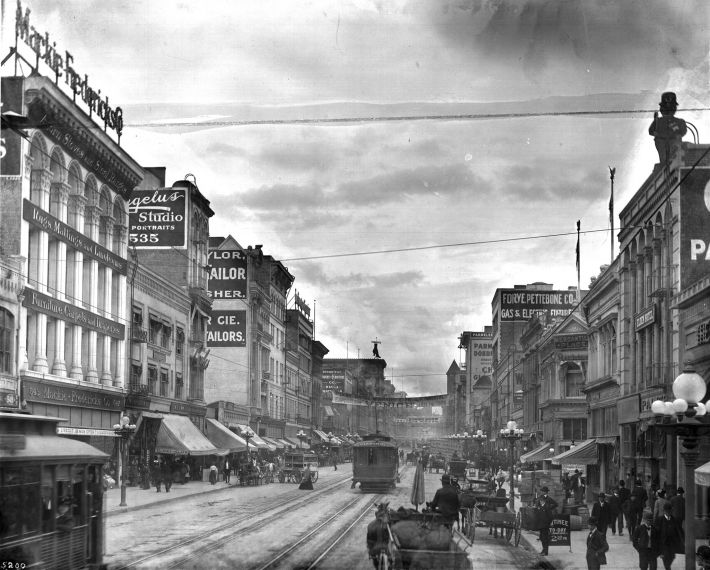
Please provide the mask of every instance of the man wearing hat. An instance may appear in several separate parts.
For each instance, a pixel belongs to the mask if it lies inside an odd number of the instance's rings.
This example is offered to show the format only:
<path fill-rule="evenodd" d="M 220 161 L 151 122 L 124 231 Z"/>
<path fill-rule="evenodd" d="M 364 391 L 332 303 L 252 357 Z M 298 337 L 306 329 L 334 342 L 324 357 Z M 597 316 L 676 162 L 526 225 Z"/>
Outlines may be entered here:
<path fill-rule="evenodd" d="M 661 165 L 667 165 L 676 155 L 680 154 L 682 137 L 687 133 L 687 126 L 685 121 L 674 116 L 678 106 L 676 94 L 672 92 L 666 92 L 661 95 L 661 100 L 659 104 L 660 116 L 658 112 L 654 112 L 654 119 L 649 128 L 649 134 L 654 137 L 656 147 L 658 152 Z"/>
<path fill-rule="evenodd" d="M 542 544 L 541 555 L 548 555 L 549 539 L 549 527 L 551 523 L 554 512 L 558 505 L 555 500 L 548 496 L 549 490 L 548 486 L 543 486 L 540 490 L 541 494 L 537 499 L 534 506 L 541 511 L 541 517 L 540 540 Z"/>
<path fill-rule="evenodd" d="M 652 522 L 653 519 L 650 511 L 643 514 L 641 522 L 635 529 L 631 538 L 633 547 L 637 550 L 639 557 L 639 568 L 642 570 L 657 570 L 657 560 L 656 555 L 653 551 L 651 542 Z"/>
<path fill-rule="evenodd" d="M 592 506 L 591 516 L 597 518 L 597 527 L 600 533 L 606 534 L 607 526 L 612 522 L 612 513 L 610 505 L 606 501 L 606 494 L 600 491 L 598 501 Z"/>
<path fill-rule="evenodd" d="M 590 528 L 590 532 L 587 538 L 587 543 L 586 558 L 588 570 L 599 570 L 601 565 L 607 565 L 606 553 L 609 549 L 605 534 L 597 528 L 597 520 L 594 516 L 590 516 L 588 523 Z"/>
<path fill-rule="evenodd" d="M 441 479 L 442 487 L 436 491 L 434 498 L 428 505 L 432 510 L 441 514 L 444 518 L 446 522 L 446 526 L 451 527 L 455 521 L 458 521 L 458 516 L 460 508 L 460 501 L 458 492 L 451 484 L 451 480 L 449 474 L 444 474 Z"/>
<path fill-rule="evenodd" d="M 683 487 L 678 487 L 674 496 L 669 499 L 671 506 L 671 514 L 674 518 L 680 522 L 682 527 L 684 522 L 685 516 L 685 504 L 684 491 Z"/>
<path fill-rule="evenodd" d="M 671 514 L 671 507 L 670 503 L 666 503 L 663 508 L 663 514 L 654 520 L 651 538 L 652 548 L 656 556 L 660 555 L 664 566 L 665 570 L 670 570 L 676 554 L 684 554 L 685 538 L 683 530 L 678 522 Z"/>

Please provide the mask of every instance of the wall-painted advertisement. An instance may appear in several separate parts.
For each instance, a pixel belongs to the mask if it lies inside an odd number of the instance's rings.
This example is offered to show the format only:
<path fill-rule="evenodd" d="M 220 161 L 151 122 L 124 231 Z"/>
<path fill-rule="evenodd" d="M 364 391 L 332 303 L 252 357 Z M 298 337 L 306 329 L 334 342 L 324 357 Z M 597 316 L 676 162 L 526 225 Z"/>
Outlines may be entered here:
<path fill-rule="evenodd" d="M 345 371 L 342 369 L 329 369 L 325 367 L 322 370 L 322 389 L 325 391 L 330 391 L 341 394 L 344 392 L 345 380 Z"/>
<path fill-rule="evenodd" d="M 527 321 L 537 314 L 540 318 L 555 317 L 563 317 L 569 314 L 577 303 L 577 291 L 569 290 L 559 291 L 551 290 L 547 291 L 516 289 L 501 289 L 500 293 L 501 321 L 507 322 L 518 321 Z"/>
<path fill-rule="evenodd" d="M 710 226 L 710 168 L 697 168 L 693 170 L 682 168 L 680 177 L 683 183 L 680 189 L 680 288 L 684 289 L 706 276 L 710 275 Z"/>
<path fill-rule="evenodd" d="M 227 250 L 211 249 L 208 253 L 208 262 L 211 268 L 208 288 L 210 296 L 215 300 L 224 299 L 246 299 L 247 285 L 247 258 L 243 250 Z"/>
<path fill-rule="evenodd" d="M 207 338 L 207 347 L 246 347 L 246 310 L 212 310 L 208 325 Z"/>
<path fill-rule="evenodd" d="M 492 348 L 492 334 L 483 332 L 471 332 L 470 335 L 469 354 L 471 370 L 471 389 L 481 379 L 486 376 L 490 377 L 492 370 L 493 353 Z"/>
<path fill-rule="evenodd" d="M 186 229 L 187 207 L 186 190 L 182 188 L 162 188 L 147 190 L 134 190 L 129 202 L 129 242 L 137 248 L 151 249 L 186 248 Z"/>

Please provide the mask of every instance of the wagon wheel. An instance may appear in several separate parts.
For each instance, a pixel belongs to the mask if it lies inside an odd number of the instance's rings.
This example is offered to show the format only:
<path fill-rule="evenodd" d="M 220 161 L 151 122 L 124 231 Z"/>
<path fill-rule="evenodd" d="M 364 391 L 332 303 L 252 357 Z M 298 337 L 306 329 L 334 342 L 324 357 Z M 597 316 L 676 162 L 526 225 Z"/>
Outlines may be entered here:
<path fill-rule="evenodd" d="M 475 508 L 468 508 L 466 514 L 466 532 L 465 534 L 472 544 L 474 542 L 475 534 Z"/>
<path fill-rule="evenodd" d="M 519 546 L 521 535 L 521 514 L 519 511 L 516 516 L 515 527 L 515 535 L 514 544 L 517 548 Z"/>
<path fill-rule="evenodd" d="M 311 473 L 311 480 L 313 483 L 317 482 L 318 478 L 318 471 L 314 471 L 312 472 Z"/>
<path fill-rule="evenodd" d="M 508 542 L 510 542 L 514 532 L 514 526 L 506 526 L 505 529 L 505 537 Z M 501 528 L 501 530 L 501 535 L 503 532 Z"/>

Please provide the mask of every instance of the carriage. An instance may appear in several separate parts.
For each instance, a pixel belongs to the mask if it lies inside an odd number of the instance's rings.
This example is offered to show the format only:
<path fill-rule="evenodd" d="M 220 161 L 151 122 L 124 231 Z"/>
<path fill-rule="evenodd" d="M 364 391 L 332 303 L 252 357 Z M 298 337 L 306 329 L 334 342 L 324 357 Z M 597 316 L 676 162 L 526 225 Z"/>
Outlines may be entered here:
<path fill-rule="evenodd" d="M 308 465 L 311 473 L 311 481 L 315 483 L 318 479 L 318 472 L 319 460 L 317 455 L 313 453 L 301 452 L 287 452 L 284 456 L 284 465 L 279 469 L 278 478 L 280 483 L 288 482 L 300 484 L 303 477 L 303 473 Z"/>
<path fill-rule="evenodd" d="M 446 462 L 445 458 L 443 454 L 439 453 L 440 454 L 432 455 L 429 459 L 429 472 L 435 469 L 437 474 L 439 473 L 439 469 L 446 470 Z"/>
<path fill-rule="evenodd" d="M 399 478 L 399 459 L 398 446 L 390 437 L 380 434 L 364 436 L 362 441 L 353 444 L 353 468 L 352 489 L 360 482 L 360 489 L 365 492 L 385 492 L 395 488 Z"/>
<path fill-rule="evenodd" d="M 509 498 L 504 496 L 498 496 L 491 490 L 489 481 L 480 479 L 469 479 L 460 494 L 462 530 L 467 539 L 474 542 L 476 527 L 489 526 L 490 532 L 498 536 L 498 531 L 510 542 L 514 537 L 514 544 L 518 547 L 521 536 L 521 514 L 508 509 L 507 505 Z"/>
<path fill-rule="evenodd" d="M 459 460 L 451 459 L 448 464 L 448 472 L 451 476 L 456 478 L 459 482 L 465 482 L 467 474 L 468 464 L 467 460 Z"/>
<path fill-rule="evenodd" d="M 376 520 L 369 524 L 367 537 L 368 551 L 377 570 L 402 569 L 414 570 L 418 569 L 445 568 L 455 570 L 469 570 L 473 567 L 466 551 L 470 544 L 460 532 L 450 527 L 442 516 L 437 513 L 424 511 L 420 512 L 400 508 L 396 511 L 388 508 L 388 503 L 377 505 Z"/>

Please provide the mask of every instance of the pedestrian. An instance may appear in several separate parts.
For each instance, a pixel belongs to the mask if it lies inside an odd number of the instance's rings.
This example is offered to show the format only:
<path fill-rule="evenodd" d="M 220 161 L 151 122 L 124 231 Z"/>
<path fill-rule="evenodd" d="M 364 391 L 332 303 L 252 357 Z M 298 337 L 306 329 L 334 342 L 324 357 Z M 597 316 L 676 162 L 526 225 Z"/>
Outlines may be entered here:
<path fill-rule="evenodd" d="M 338 469 L 337 464 L 337 457 L 334 453 L 332 461 L 333 462 L 334 470 L 336 470 Z"/>
<path fill-rule="evenodd" d="M 156 492 L 161 492 L 162 478 L 162 469 L 160 461 L 158 456 L 156 456 L 153 461 L 151 468 L 151 477 L 156 488 Z"/>
<path fill-rule="evenodd" d="M 169 493 L 173 482 L 173 467 L 171 462 L 165 461 L 162 466 L 161 473 L 166 492 Z"/>
<path fill-rule="evenodd" d="M 680 522 L 682 528 L 684 528 L 685 512 L 685 504 L 684 491 L 683 487 L 678 487 L 674 496 L 669 499 L 671 506 L 671 514 L 674 518 Z"/>
<path fill-rule="evenodd" d="M 543 486 L 540 490 L 542 495 L 536 499 L 535 508 L 539 509 L 540 513 L 540 522 L 541 526 L 540 531 L 540 539 L 542 546 L 541 555 L 545 556 L 548 555 L 548 549 L 550 540 L 549 535 L 549 529 L 553 516 L 554 512 L 558 506 L 555 500 L 548 496 L 549 490 L 548 486 Z"/>
<path fill-rule="evenodd" d="M 618 522 L 619 536 L 623 536 L 623 530 L 624 520 L 625 520 L 629 535 L 631 534 L 630 525 L 630 498 L 631 494 L 629 489 L 627 488 L 624 480 L 620 480 L 618 486 L 618 494 L 620 506 L 620 511 L 618 517 Z"/>
<path fill-rule="evenodd" d="M 301 481 L 299 485 L 299 490 L 313 490 L 313 484 L 311 475 L 310 464 L 306 464 L 305 468 L 303 472 Z"/>
<path fill-rule="evenodd" d="M 603 492 L 599 492 L 598 501 L 593 505 L 590 517 L 596 518 L 597 522 L 597 530 L 605 535 L 608 526 L 612 520 L 612 514 L 610 505 L 606 501 L 606 494 Z"/>
<path fill-rule="evenodd" d="M 654 520 L 663 515 L 664 510 L 664 506 L 670 502 L 666 498 L 666 494 L 665 490 L 661 489 L 656 492 L 656 499 L 654 503 L 653 512 L 653 518 Z"/>
<path fill-rule="evenodd" d="M 578 500 L 579 490 L 579 479 L 580 477 L 578 469 L 575 469 L 574 472 L 570 478 L 570 490 L 572 494 L 575 504 L 579 502 Z"/>
<path fill-rule="evenodd" d="M 607 502 L 610 508 L 610 519 L 609 526 L 611 530 L 614 536 L 618 525 L 619 535 L 623 535 L 623 516 L 621 512 L 621 506 L 618 488 L 615 488 L 610 495 L 607 496 Z"/>
<path fill-rule="evenodd" d="M 212 463 L 209 470 L 209 480 L 212 485 L 215 485 L 217 481 L 218 469 L 213 461 Z"/>
<path fill-rule="evenodd" d="M 640 523 L 635 529 L 631 539 L 633 547 L 637 550 L 639 558 L 639 566 L 640 570 L 657 570 L 657 556 L 653 550 L 651 541 L 652 525 L 652 515 L 648 512 L 644 514 Z"/>
<path fill-rule="evenodd" d="M 228 458 L 225 458 L 224 464 L 223 467 L 223 482 L 224 482 L 228 484 L 230 483 L 231 475 L 231 466 Z"/>
<path fill-rule="evenodd" d="M 609 549 L 605 534 L 597 528 L 597 519 L 591 515 L 588 521 L 590 531 L 587 540 L 586 560 L 588 570 L 599 570 L 601 565 L 607 565 L 606 553 Z"/>
<path fill-rule="evenodd" d="M 651 539 L 652 547 L 656 556 L 660 555 L 664 566 L 664 570 L 670 570 L 676 554 L 684 554 L 684 533 L 679 522 L 672 516 L 670 503 L 666 503 L 663 508 L 663 515 L 654 520 Z"/>
<path fill-rule="evenodd" d="M 636 527 L 640 522 L 642 513 L 647 499 L 647 495 L 646 490 L 643 488 L 641 479 L 635 479 L 634 486 L 630 493 L 630 525 L 629 532 L 633 533 Z"/>

